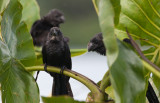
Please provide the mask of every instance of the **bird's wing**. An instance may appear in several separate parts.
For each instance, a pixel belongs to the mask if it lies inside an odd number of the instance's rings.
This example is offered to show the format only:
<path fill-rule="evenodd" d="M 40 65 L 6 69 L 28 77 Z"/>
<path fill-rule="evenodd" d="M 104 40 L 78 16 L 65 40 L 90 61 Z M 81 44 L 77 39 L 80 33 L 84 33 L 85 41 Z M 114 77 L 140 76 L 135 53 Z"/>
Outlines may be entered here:
<path fill-rule="evenodd" d="M 65 66 L 69 69 L 73 68 L 72 67 L 71 55 L 69 47 L 66 41 L 65 43 L 65 47 L 64 45 L 65 49 L 64 55 L 65 59 L 64 57 L 65 61 Z"/>
<path fill-rule="evenodd" d="M 47 63 L 47 55 L 46 50 L 46 46 L 44 45 L 42 49 L 43 62 L 44 64 Z"/>

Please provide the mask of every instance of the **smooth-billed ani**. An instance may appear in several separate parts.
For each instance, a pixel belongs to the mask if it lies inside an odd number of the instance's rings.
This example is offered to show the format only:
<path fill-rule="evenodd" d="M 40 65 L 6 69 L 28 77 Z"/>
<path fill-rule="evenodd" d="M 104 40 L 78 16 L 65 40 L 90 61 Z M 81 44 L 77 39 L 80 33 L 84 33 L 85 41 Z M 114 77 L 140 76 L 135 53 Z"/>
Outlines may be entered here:
<path fill-rule="evenodd" d="M 89 53 L 90 51 L 94 51 L 102 55 L 106 55 L 106 49 L 104 44 L 103 39 L 102 33 L 99 33 L 97 34 L 92 38 L 88 44 L 88 49 Z M 148 80 L 148 89 L 146 95 L 148 99 L 149 102 L 152 103 L 159 103 L 159 101 L 152 86 Z M 122 41 L 124 42 L 132 45 L 130 39 L 126 38 Z"/>
<path fill-rule="evenodd" d="M 69 47 L 67 42 L 64 38 L 62 33 L 58 27 L 52 27 L 48 35 L 47 40 L 42 49 L 43 60 L 44 66 L 44 68 L 47 72 L 47 65 L 52 66 L 58 67 L 62 69 L 64 68 L 71 69 L 72 67 L 71 56 Z M 52 94 L 53 96 L 62 95 L 68 95 L 72 97 L 74 97 L 73 96 L 69 82 L 69 77 L 62 74 L 52 73 L 54 72 L 49 72 L 52 77 L 54 77 L 53 81 Z"/>
<path fill-rule="evenodd" d="M 45 43 L 47 36 L 49 32 L 52 27 L 59 27 L 59 25 L 65 21 L 64 16 L 62 12 L 56 9 L 51 10 L 47 15 L 46 15 L 39 20 L 35 21 L 33 24 L 30 32 L 33 39 L 33 44 L 37 46 L 41 46 Z"/>
<path fill-rule="evenodd" d="M 94 51 L 102 55 L 106 55 L 106 49 L 104 44 L 103 39 L 102 33 L 99 33 L 97 34 L 92 38 L 88 44 L 88 49 L 89 53 L 90 51 Z"/>

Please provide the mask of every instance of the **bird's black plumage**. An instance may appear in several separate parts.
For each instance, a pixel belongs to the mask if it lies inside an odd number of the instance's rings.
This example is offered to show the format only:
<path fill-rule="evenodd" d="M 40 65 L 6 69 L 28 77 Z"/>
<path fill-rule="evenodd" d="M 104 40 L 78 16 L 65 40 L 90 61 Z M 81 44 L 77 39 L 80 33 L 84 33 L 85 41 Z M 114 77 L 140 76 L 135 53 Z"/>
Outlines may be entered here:
<path fill-rule="evenodd" d="M 98 33 L 100 34 L 97 34 L 92 38 L 88 44 L 88 51 L 91 52 L 89 51 L 94 51 L 102 55 L 106 55 L 106 51 L 104 50 L 106 50 L 105 46 L 103 42 L 103 38 L 102 33 Z M 146 95 L 148 99 L 149 102 L 152 103 L 159 103 L 159 101 L 152 86 L 148 80 L 148 87 Z M 122 41 L 124 42 L 132 45 L 130 39 L 126 38 Z"/>
<path fill-rule="evenodd" d="M 90 51 L 94 51 L 102 55 L 106 55 L 106 49 L 104 44 L 103 39 L 102 33 L 99 33 L 97 34 L 92 38 L 88 44 L 88 49 L 89 53 Z"/>
<path fill-rule="evenodd" d="M 65 68 L 70 69 L 72 68 L 71 56 L 69 47 L 67 43 L 64 39 L 63 35 L 58 27 L 52 27 L 48 35 L 47 40 L 42 49 L 43 61 L 44 64 L 46 65 L 53 66 L 61 68 L 67 67 Z M 73 96 L 69 82 L 69 77 L 62 75 L 64 74 L 59 74 L 51 72 L 49 72 L 52 77 L 54 77 L 52 91 L 52 95 L 66 95 Z"/>
<path fill-rule="evenodd" d="M 43 17 L 39 20 L 35 21 L 34 24 L 33 24 L 30 32 L 33 39 L 33 44 L 37 46 L 41 46 L 46 42 L 47 36 L 49 32 L 52 27 L 60 27 L 58 26 L 62 23 L 64 23 L 64 16 L 62 12 L 56 9 L 54 9 L 50 11 L 47 15 Z"/>

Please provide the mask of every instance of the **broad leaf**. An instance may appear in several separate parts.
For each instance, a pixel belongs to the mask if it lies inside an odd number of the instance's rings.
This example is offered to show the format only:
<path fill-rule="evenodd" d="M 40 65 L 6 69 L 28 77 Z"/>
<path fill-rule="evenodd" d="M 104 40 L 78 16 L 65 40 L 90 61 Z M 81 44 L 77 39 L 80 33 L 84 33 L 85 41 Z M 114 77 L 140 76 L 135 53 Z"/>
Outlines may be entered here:
<path fill-rule="evenodd" d="M 113 88 L 114 87 L 110 86 L 105 89 L 105 94 L 106 92 L 109 96 L 110 97 L 113 99 L 115 99 L 114 94 Z"/>
<path fill-rule="evenodd" d="M 2 92 L 2 102 L 5 103 L 39 103 L 39 91 L 32 75 L 25 70 L 24 65 L 29 66 L 33 65 L 35 60 L 35 56 L 33 46 L 32 39 L 27 29 L 27 25 L 23 22 L 20 22 L 22 13 L 22 6 L 19 1 L 15 0 L 11 0 L 4 12 L 2 19 L 1 27 L 2 33 L 2 39 L 0 39 L 0 66 L 0 80 Z"/>
<path fill-rule="evenodd" d="M 141 61 L 137 55 L 134 52 L 119 41 L 119 53 L 117 58 L 113 65 L 110 66 L 110 76 L 112 85 L 115 91 L 115 97 L 117 101 L 117 103 L 145 103 L 146 93 L 146 84 L 148 80 L 147 78 L 145 79 L 146 76 L 144 67 L 143 66 Z"/>
<path fill-rule="evenodd" d="M 76 101 L 72 98 L 68 96 L 59 96 L 55 97 L 42 97 L 43 102 L 46 103 L 85 103 L 87 102 L 82 102 Z"/>
<path fill-rule="evenodd" d="M 1 25 L 2 15 L 4 10 L 7 5 L 9 1 L 10 0 L 0 0 L 0 27 Z M 1 27 L 0 30 L 0 38 L 2 38 L 1 31 Z"/>
<path fill-rule="evenodd" d="M 25 21 L 27 25 L 28 29 L 29 30 L 30 30 L 32 25 L 36 20 L 40 19 L 40 12 L 39 7 L 36 1 L 37 0 L 20 0 L 21 3 L 23 7 L 22 16 L 22 21 Z"/>
<path fill-rule="evenodd" d="M 115 34 L 114 27 L 117 26 L 119 20 L 118 19 L 119 14 L 120 12 L 116 9 L 120 8 L 119 0 L 100 0 L 97 6 L 99 11 L 98 13 L 100 25 L 104 36 L 104 40 L 107 50 L 107 58 L 110 71 L 110 77 L 112 86 L 114 89 L 114 91 L 116 103 L 145 103 L 145 99 L 146 95 L 145 96 L 146 90 L 146 82 L 144 69 L 141 61 L 137 55 L 129 48 L 127 47 L 122 43 L 118 40 L 116 39 Z"/>
<path fill-rule="evenodd" d="M 120 24 L 116 27 L 115 34 L 121 39 L 128 37 L 126 36 L 125 27 L 127 27 L 130 33 L 135 40 L 139 40 L 142 46 L 148 46 L 148 49 L 145 49 L 143 52 L 147 58 L 157 65 L 158 66 L 160 66 L 160 50 L 159 46 L 160 40 L 160 2 L 159 0 L 121 0 L 121 5 L 122 5 L 119 23 Z M 153 78 L 155 84 L 159 91 L 160 91 L 160 79 L 154 75 L 153 76 L 154 80 Z"/>
<path fill-rule="evenodd" d="M 22 13 L 22 21 L 25 21 L 27 25 L 28 29 L 29 30 L 30 30 L 32 25 L 36 20 L 40 19 L 40 10 L 37 2 L 35 1 L 37 0 L 19 0 L 21 3 L 23 8 Z M 2 15 L 1 14 L 9 2 L 11 0 L 0 0 L 0 19 Z M 1 22 L 1 18 L 0 20 Z"/>
<path fill-rule="evenodd" d="M 10 5 L 12 7 L 8 7 L 7 10 L 5 10 L 2 21 L 1 25 L 2 35 L 2 40 L 8 47 L 8 48 L 10 52 L 10 56 L 16 58 L 21 61 L 23 65 L 27 66 L 31 66 L 35 64 L 34 63 L 36 58 L 34 51 L 32 40 L 32 39 L 28 31 L 25 23 L 23 22 L 20 23 L 21 17 L 22 7 L 19 3 L 18 7 L 14 6 L 13 4 L 13 7 L 11 2 Z"/>
<path fill-rule="evenodd" d="M 87 49 L 71 49 L 71 57 L 79 56 L 87 52 Z"/>
<path fill-rule="evenodd" d="M 140 40 L 140 41 L 142 45 L 146 45 L 152 47 L 144 52 L 145 54 L 152 62 L 157 64 L 158 66 L 160 63 L 160 59 L 156 59 L 156 58 L 160 58 L 158 54 L 159 54 L 160 50 L 159 49 L 160 35 L 159 36 L 160 30 L 160 1 L 158 0 L 147 0 L 143 1 L 139 0 L 121 0 L 122 9 L 120 16 L 119 24 L 116 28 L 116 32 L 117 36 L 121 39 L 125 38 L 127 36 L 125 31 L 125 27 L 127 27 L 131 35 L 136 39 Z"/>
<path fill-rule="evenodd" d="M 0 16 L 1 14 L 9 2 L 11 0 L 0 0 Z"/>

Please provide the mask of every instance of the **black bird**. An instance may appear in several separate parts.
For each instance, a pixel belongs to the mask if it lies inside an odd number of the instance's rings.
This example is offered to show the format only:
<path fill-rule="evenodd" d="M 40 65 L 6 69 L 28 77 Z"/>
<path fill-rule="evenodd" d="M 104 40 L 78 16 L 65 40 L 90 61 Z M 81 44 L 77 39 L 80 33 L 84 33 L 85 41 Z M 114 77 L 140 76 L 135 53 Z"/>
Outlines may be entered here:
<path fill-rule="evenodd" d="M 44 46 L 42 45 L 46 42 L 47 36 L 49 32 L 52 27 L 60 27 L 58 26 L 62 23 L 64 23 L 65 19 L 63 13 L 60 11 L 56 9 L 51 10 L 47 15 L 46 15 L 39 20 L 35 21 L 34 24 L 33 24 L 30 32 L 33 39 L 33 44 L 36 46 Z"/>
<path fill-rule="evenodd" d="M 92 38 L 88 44 L 88 49 L 89 53 L 90 51 L 94 51 L 102 55 L 106 55 L 106 49 L 104 44 L 103 39 L 102 33 L 99 33 L 97 34 Z M 149 102 L 152 103 L 159 103 L 159 101 L 153 88 L 149 81 L 148 82 L 148 89 L 146 95 L 148 99 Z M 132 45 L 130 39 L 126 38 L 122 40 L 124 41 L 123 42 L 127 43 L 131 45 Z"/>
<path fill-rule="evenodd" d="M 47 40 L 42 49 L 43 60 L 44 66 L 44 68 L 47 72 L 47 65 L 52 66 L 58 67 L 62 69 L 62 73 L 64 68 L 71 69 L 72 67 L 71 57 L 70 50 L 68 44 L 66 40 L 63 40 L 66 38 L 64 38 L 62 33 L 58 27 L 52 27 L 48 35 Z M 74 97 L 73 96 L 69 82 L 69 77 L 62 74 L 52 73 L 54 72 L 49 72 L 52 77 L 54 77 L 52 91 L 52 96 L 63 95 L 68 95 L 72 97 Z"/>
<path fill-rule="evenodd" d="M 104 44 L 103 39 L 102 33 L 99 33 L 97 34 L 92 38 L 88 44 L 88 49 L 89 53 L 90 51 L 94 51 L 102 55 L 106 55 L 106 49 Z"/>

